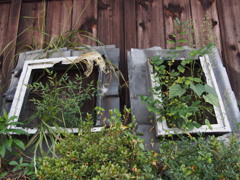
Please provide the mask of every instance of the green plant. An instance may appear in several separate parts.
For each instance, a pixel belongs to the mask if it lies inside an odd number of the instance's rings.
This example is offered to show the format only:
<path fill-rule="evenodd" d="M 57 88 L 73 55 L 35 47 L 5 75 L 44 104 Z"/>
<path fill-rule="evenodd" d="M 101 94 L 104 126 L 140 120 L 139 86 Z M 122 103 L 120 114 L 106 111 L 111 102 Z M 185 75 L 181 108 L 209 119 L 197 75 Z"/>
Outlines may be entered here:
<path fill-rule="evenodd" d="M 146 102 L 149 110 L 157 115 L 157 120 L 161 122 L 166 119 L 169 127 L 177 127 L 184 130 L 190 130 L 201 127 L 201 125 L 208 125 L 211 129 L 210 122 L 215 122 L 215 118 L 213 106 L 218 106 L 218 99 L 215 90 L 206 83 L 204 74 L 200 62 L 195 58 L 207 54 L 212 47 L 212 43 L 199 49 L 192 49 L 187 59 L 176 59 L 178 56 L 178 52 L 183 48 L 177 44 L 180 43 L 187 42 L 183 39 L 179 39 L 177 34 L 173 34 L 174 40 L 170 40 L 167 42 L 174 44 L 174 48 L 168 52 L 169 57 L 156 56 L 149 60 L 151 65 L 153 66 L 154 76 L 154 86 L 151 90 L 154 97 L 141 96 L 142 101 Z M 187 34 L 185 32 L 179 30 L 186 28 L 184 23 L 180 23 L 178 19 L 176 21 L 180 28 L 177 28 L 179 35 Z"/>
<path fill-rule="evenodd" d="M 45 157 L 40 160 L 38 174 L 39 179 L 58 179 L 62 177 L 69 179 L 155 179 L 157 171 L 155 165 L 154 157 L 152 152 L 144 152 L 143 140 L 138 139 L 131 131 L 132 124 L 125 126 L 122 123 L 122 117 L 118 111 L 114 110 L 111 119 L 115 122 L 112 122 L 112 126 L 108 129 L 104 128 L 99 132 L 93 133 L 89 130 L 92 126 L 92 121 L 91 116 L 88 116 L 88 124 L 78 136 L 76 136 L 69 134 L 56 145 L 57 158 Z"/>
<path fill-rule="evenodd" d="M 21 176 L 27 177 L 31 179 L 36 179 L 34 168 L 34 164 L 33 160 L 30 162 L 24 162 L 23 157 L 21 157 L 18 162 L 14 160 L 14 161 L 9 162 L 10 165 L 15 167 L 12 170 L 12 172 L 18 173 L 20 177 Z"/>
<path fill-rule="evenodd" d="M 6 111 L 4 109 L 2 117 L 1 115 L 0 118 L 0 159 L 0 167 L 1 169 L 2 161 L 2 160 L 5 156 L 7 151 L 11 153 L 13 153 L 11 152 L 17 153 L 13 151 L 15 147 L 18 150 L 23 150 L 25 149 L 25 145 L 24 144 L 21 140 L 17 139 L 15 135 L 26 135 L 28 134 L 24 131 L 20 129 L 15 128 L 15 126 L 24 124 L 20 122 L 14 122 L 15 117 L 9 117 Z"/>
<path fill-rule="evenodd" d="M 214 136 L 210 136 L 208 141 L 202 137 L 196 138 L 192 137 L 190 138 L 181 136 L 179 140 L 164 140 L 159 143 L 159 151 L 160 149 L 159 158 L 162 163 L 162 173 L 166 179 L 182 179 L 197 180 L 203 179 L 208 180 L 231 179 L 239 179 L 240 175 L 240 158 L 239 154 L 240 146 L 239 140 L 233 137 L 229 145 L 224 144 L 223 142 L 218 140 Z"/>
<path fill-rule="evenodd" d="M 31 120 L 37 118 L 41 120 L 41 124 L 46 124 L 50 126 L 63 127 L 77 127 L 81 128 L 82 123 L 83 119 L 83 114 L 82 109 L 84 104 L 87 100 L 91 100 L 96 94 L 97 89 L 94 85 L 94 81 L 92 81 L 86 85 L 83 84 L 83 77 L 77 73 L 74 80 L 70 80 L 67 73 L 58 79 L 57 74 L 50 70 L 46 69 L 47 75 L 47 83 L 43 84 L 42 82 L 35 82 L 31 85 L 28 85 L 30 91 L 36 94 L 40 98 L 36 98 L 30 99 L 36 107 L 35 113 L 31 119 Z"/>

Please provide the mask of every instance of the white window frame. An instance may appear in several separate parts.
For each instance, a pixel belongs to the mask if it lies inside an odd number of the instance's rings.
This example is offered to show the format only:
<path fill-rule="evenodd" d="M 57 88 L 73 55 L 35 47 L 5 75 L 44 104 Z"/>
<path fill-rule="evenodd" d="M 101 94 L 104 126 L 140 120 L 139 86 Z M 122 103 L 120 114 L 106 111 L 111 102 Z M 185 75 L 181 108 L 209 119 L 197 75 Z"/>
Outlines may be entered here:
<path fill-rule="evenodd" d="M 214 132 L 222 133 L 231 132 L 231 127 L 229 123 L 229 120 L 227 116 L 225 107 L 220 92 L 216 78 L 213 71 L 213 64 L 212 64 L 208 55 L 204 56 L 199 58 L 200 60 L 201 66 L 204 72 L 206 79 L 208 85 L 214 88 L 217 94 L 218 99 L 219 107 L 214 106 L 214 111 L 216 116 L 217 124 L 211 124 L 212 129 L 210 129 L 207 125 L 203 125 L 199 128 L 195 128 L 192 130 L 185 130 L 185 131 L 178 128 L 172 128 L 168 127 L 167 122 L 168 121 L 164 120 L 160 122 L 156 120 L 161 116 L 155 114 L 156 134 L 158 136 L 172 134 L 194 133 L 202 132 L 207 133 L 216 133 Z M 151 79 L 151 85 L 152 87 L 159 86 L 154 80 L 154 73 L 151 67 L 149 67 L 149 71 Z M 153 95 L 153 98 L 160 100 L 156 95 Z"/>
<path fill-rule="evenodd" d="M 35 60 L 25 60 L 24 64 L 20 78 L 18 84 L 14 97 L 10 110 L 9 115 L 9 117 L 16 116 L 16 118 L 12 121 L 16 123 L 19 119 L 20 114 L 23 107 L 23 103 L 25 99 L 27 92 L 27 84 L 31 83 L 30 80 L 33 70 L 40 69 L 45 69 L 53 67 L 55 64 L 60 63 L 63 65 L 67 65 L 72 64 L 78 57 L 79 59 L 79 56 L 69 57 L 54 58 Z M 34 134 L 36 133 L 38 129 L 36 128 L 26 128 L 14 126 L 11 126 L 11 128 L 20 129 L 24 130 L 28 133 L 30 134 Z M 78 133 L 80 129 L 76 128 L 60 128 L 66 130 L 71 133 Z M 100 131 L 103 127 L 93 127 L 95 128 L 91 128 L 92 132 L 96 132 Z M 55 129 L 57 128 L 53 127 L 51 128 Z"/>

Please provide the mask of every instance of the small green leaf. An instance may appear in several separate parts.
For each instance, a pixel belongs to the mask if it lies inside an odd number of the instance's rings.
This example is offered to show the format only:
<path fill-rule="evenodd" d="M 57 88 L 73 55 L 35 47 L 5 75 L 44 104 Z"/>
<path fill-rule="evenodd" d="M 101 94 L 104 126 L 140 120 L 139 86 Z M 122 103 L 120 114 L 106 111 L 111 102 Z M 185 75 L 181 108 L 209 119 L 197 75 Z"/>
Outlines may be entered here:
<path fill-rule="evenodd" d="M 192 123 L 196 128 L 200 128 L 202 125 L 194 121 Z"/>
<path fill-rule="evenodd" d="M 185 70 L 186 69 L 182 66 L 180 65 L 176 68 L 180 71 L 179 72 L 183 73 Z"/>
<path fill-rule="evenodd" d="M 205 84 L 205 91 L 208 92 L 208 93 L 213 95 L 217 97 L 217 93 L 216 93 L 215 89 L 207 84 Z"/>
<path fill-rule="evenodd" d="M 179 50 L 183 50 L 183 47 L 181 46 L 177 46 L 176 49 Z"/>
<path fill-rule="evenodd" d="M 175 20 L 178 25 L 182 24 L 181 23 L 179 19 L 179 18 L 176 17 Z"/>
<path fill-rule="evenodd" d="M 169 43 L 175 44 L 176 42 L 173 40 L 167 40 L 168 44 Z"/>
<path fill-rule="evenodd" d="M 199 97 L 201 96 L 204 91 L 205 93 L 205 89 L 203 85 L 199 84 L 195 85 L 192 83 L 191 82 L 190 87 Z"/>
<path fill-rule="evenodd" d="M 199 78 L 193 78 L 193 82 L 194 81 L 199 83 L 203 81 Z"/>
<path fill-rule="evenodd" d="M 12 150 L 12 146 L 11 148 L 12 143 L 12 139 L 4 139 L 3 142 L 3 146 L 4 144 L 5 148 L 11 152 Z"/>
<path fill-rule="evenodd" d="M 187 31 L 184 31 L 179 33 L 180 35 L 184 35 L 188 33 Z"/>
<path fill-rule="evenodd" d="M 10 129 L 11 131 L 12 132 L 18 135 L 22 135 L 20 134 L 25 135 L 29 135 L 26 131 L 19 129 Z"/>
<path fill-rule="evenodd" d="M 208 119 L 205 119 L 205 123 L 208 127 L 211 131 L 213 129 Z"/>
<path fill-rule="evenodd" d="M 217 97 L 211 94 L 206 94 L 208 95 L 203 95 L 203 97 L 205 100 L 207 102 L 217 107 L 219 106 L 218 99 Z"/>
<path fill-rule="evenodd" d="M 9 161 L 9 165 L 15 166 L 19 164 L 15 161 L 11 161 L 10 163 Z"/>
<path fill-rule="evenodd" d="M 19 147 L 24 150 L 25 148 L 25 146 L 23 142 L 17 139 L 15 139 L 14 138 L 13 143 Z"/>
<path fill-rule="evenodd" d="M 6 150 L 5 146 L 2 146 L 1 144 L 0 149 L 0 154 L 2 158 L 4 158 L 6 151 Z"/>
<path fill-rule="evenodd" d="M 194 125 L 192 123 L 188 123 L 187 126 L 188 130 L 193 130 L 194 129 Z"/>
<path fill-rule="evenodd" d="M 180 42 L 185 43 L 188 42 L 184 39 L 180 39 L 176 42 Z"/>
<path fill-rule="evenodd" d="M 172 85 L 169 89 L 169 98 L 173 98 L 173 97 L 177 96 L 181 97 L 186 91 L 186 89 L 184 89 L 178 84 L 174 84 L 176 85 Z"/>
<path fill-rule="evenodd" d="M 145 148 L 143 144 L 144 143 L 139 143 L 139 147 L 143 150 L 145 150 Z"/>

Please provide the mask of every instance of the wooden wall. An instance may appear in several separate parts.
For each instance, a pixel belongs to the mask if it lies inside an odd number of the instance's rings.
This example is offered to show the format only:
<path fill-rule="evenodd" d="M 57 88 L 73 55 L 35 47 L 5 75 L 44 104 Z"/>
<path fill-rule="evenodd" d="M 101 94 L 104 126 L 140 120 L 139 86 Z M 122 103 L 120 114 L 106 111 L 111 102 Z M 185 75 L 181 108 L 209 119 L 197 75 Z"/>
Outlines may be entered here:
<path fill-rule="evenodd" d="M 49 42 L 52 36 L 58 35 L 69 30 L 78 30 L 82 29 L 90 32 L 104 44 L 114 44 L 121 49 L 121 57 L 120 68 L 127 79 L 127 66 L 126 51 L 132 48 L 146 48 L 154 46 L 159 46 L 166 48 L 171 47 L 166 42 L 170 34 L 174 32 L 174 18 L 178 17 L 181 21 L 192 20 L 195 30 L 192 37 L 195 42 L 203 43 L 202 41 L 207 32 L 202 30 L 202 20 L 207 14 L 210 24 L 211 32 L 216 38 L 216 44 L 223 58 L 223 62 L 227 70 L 236 97 L 240 100 L 240 23 L 239 19 L 240 15 L 240 0 L 57 0 L 50 0 L 42 2 L 41 0 L 0 0 L 0 51 L 7 49 L 1 55 L 0 61 L 1 79 L 1 90 L 3 90 L 11 76 L 11 71 L 16 63 L 15 53 L 27 45 L 36 49 L 42 47 L 44 41 Z M 128 102 L 127 89 L 122 89 L 122 105 Z M 81 38 L 77 41 L 94 46 L 97 43 L 85 38 Z M 32 30 L 26 30 L 31 27 L 40 29 L 51 36 Z M 12 42 L 10 46 L 6 47 L 9 42 Z"/>

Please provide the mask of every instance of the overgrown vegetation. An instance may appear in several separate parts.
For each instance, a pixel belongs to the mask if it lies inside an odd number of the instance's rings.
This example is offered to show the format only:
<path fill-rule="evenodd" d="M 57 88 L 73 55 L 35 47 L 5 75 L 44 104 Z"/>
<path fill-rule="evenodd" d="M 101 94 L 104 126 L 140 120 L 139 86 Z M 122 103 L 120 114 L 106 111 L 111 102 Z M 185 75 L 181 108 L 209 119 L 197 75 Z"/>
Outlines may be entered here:
<path fill-rule="evenodd" d="M 145 149 L 143 140 L 138 138 L 134 133 L 135 122 L 125 125 L 129 121 L 130 109 L 126 109 L 122 115 L 118 110 L 110 110 L 110 119 L 102 116 L 102 120 L 111 122 L 109 128 L 103 127 L 102 131 L 93 133 L 92 129 L 95 115 L 88 114 L 84 117 L 81 108 L 86 100 L 95 96 L 96 90 L 91 82 L 86 88 L 82 87 L 82 76 L 77 76 L 72 82 L 66 74 L 59 79 L 56 78 L 56 74 L 51 71 L 47 70 L 49 83 L 45 84 L 38 82 L 28 86 L 31 90 L 39 95 L 41 99 L 32 99 L 37 109 L 35 114 L 30 120 L 37 118 L 41 120 L 37 131 L 26 145 L 14 135 L 26 134 L 23 130 L 8 128 L 15 125 L 26 126 L 26 124 L 11 121 L 16 117 L 9 117 L 5 111 L 0 118 L 0 166 L 0 178 L 5 179 L 12 177 L 19 179 L 118 179 L 221 179 L 240 179 L 240 169 L 239 142 L 233 138 L 230 144 L 226 145 L 212 136 L 207 142 L 203 137 L 197 138 L 180 136 L 177 140 L 162 139 L 159 144 L 159 151 Z M 208 117 L 204 115 L 203 121 L 198 120 L 206 109 L 203 105 L 209 103 L 215 105 L 215 94 L 209 86 L 205 85 L 201 76 L 193 76 L 200 73 L 192 73 L 196 63 L 190 60 L 185 60 L 180 63 L 175 60 L 176 54 L 171 54 L 172 59 L 165 63 L 160 57 L 153 58 L 151 62 L 159 76 L 156 80 L 162 87 L 156 86 L 152 92 L 160 96 L 166 106 L 162 110 L 152 105 L 161 102 L 155 99 L 142 98 L 149 103 L 150 111 L 161 114 L 161 118 L 169 119 L 169 125 L 187 129 L 198 127 L 207 122 Z M 50 51 L 47 56 L 55 52 L 61 53 L 59 49 L 63 47 L 74 48 L 85 45 L 78 42 L 79 36 L 88 38 L 103 46 L 100 41 L 92 37 L 89 33 L 79 30 L 72 30 L 62 33 L 58 36 L 50 36 L 42 28 L 36 29 L 30 27 L 21 33 L 31 30 L 36 31 L 50 38 L 50 42 L 43 42 L 44 46 L 33 45 L 21 48 L 17 55 L 23 50 L 44 48 L 43 53 Z M 177 49 L 183 49 L 178 43 L 186 43 L 182 36 L 193 33 L 187 29 L 188 24 L 182 23 L 177 19 L 177 33 L 171 35 L 169 42 Z M 78 135 L 71 134 L 61 130 L 59 127 L 80 127 Z M 203 55 L 212 45 L 197 50 L 193 50 L 191 56 Z M 33 157 L 28 157 L 22 152 L 26 149 L 33 153 Z M 99 107 L 95 109 L 100 116 L 104 110 Z M 48 152 L 44 151 L 43 144 L 44 140 L 47 144 Z M 113 72 L 114 68 L 106 57 L 106 61 L 110 66 Z M 1 54 L 11 46 L 10 42 L 3 50 Z M 183 75 L 185 71 L 190 71 L 190 76 Z M 207 111 L 212 114 L 211 105 Z M 190 104 L 186 103 L 194 99 L 195 101 Z M 6 157 L 7 150 L 10 157 Z M 44 58 L 41 53 L 38 57 Z M 37 156 L 40 150 L 41 157 Z M 86 48 L 91 51 L 91 47 Z"/>
<path fill-rule="evenodd" d="M 239 179 L 240 175 L 240 140 L 232 136 L 229 144 L 224 144 L 224 142 L 218 140 L 213 136 L 209 136 L 208 141 L 203 137 L 196 138 L 192 137 L 186 137 L 180 136 L 180 140 L 174 140 L 167 141 L 165 140 L 159 143 L 160 156 L 160 160 L 163 164 L 163 171 L 165 179 L 180 179 L 199 180 L 203 179 L 207 180 L 232 179 Z"/>
<path fill-rule="evenodd" d="M 213 106 L 218 107 L 218 98 L 215 90 L 206 83 L 204 74 L 200 62 L 196 58 L 205 55 L 212 48 L 213 44 L 211 43 L 199 49 L 192 49 L 187 59 L 183 58 L 177 59 L 179 50 L 183 49 L 179 44 L 188 42 L 184 39 L 180 39 L 179 37 L 183 38 L 183 34 L 188 36 L 186 29 L 190 28 L 185 23 L 181 23 L 177 18 L 176 23 L 177 34 L 170 35 L 175 38 L 167 41 L 175 46 L 168 52 L 169 56 L 167 57 L 156 56 L 149 61 L 153 68 L 154 78 L 154 85 L 151 90 L 153 97 L 144 96 L 140 98 L 148 105 L 149 111 L 155 113 L 158 121 L 162 122 L 163 120 L 167 121 L 169 127 L 173 128 L 176 127 L 185 130 L 192 130 L 200 127 L 203 125 L 209 125 L 210 129 L 210 122 L 215 124 L 215 116 Z"/>
<path fill-rule="evenodd" d="M 44 157 L 39 163 L 40 167 L 38 173 L 39 179 L 61 179 L 61 177 L 65 177 L 67 179 L 156 179 L 156 167 L 154 166 L 153 155 L 150 151 L 148 154 L 144 151 L 144 146 L 141 139 L 139 139 L 132 133 L 131 129 L 133 124 L 129 124 L 128 126 L 124 126 L 121 122 L 121 116 L 119 112 L 113 114 L 114 123 L 111 128 L 107 129 L 104 128 L 102 131 L 95 133 L 91 132 L 92 123 L 91 115 L 89 118 L 90 126 L 86 126 L 83 132 L 76 136 L 69 134 L 65 137 L 65 139 L 59 142 L 56 147 L 57 158 Z"/>
<path fill-rule="evenodd" d="M 61 127 L 82 128 L 84 113 L 83 115 L 82 109 L 86 101 L 90 100 L 96 96 L 97 89 L 94 85 L 93 79 L 89 84 L 83 85 L 83 76 L 76 74 L 73 80 L 69 80 L 69 76 L 66 72 L 62 77 L 57 77 L 57 73 L 51 70 L 46 69 L 47 77 L 47 81 L 44 85 L 41 81 L 39 82 L 35 82 L 28 86 L 31 92 L 37 95 L 38 98 L 34 98 L 30 100 L 34 103 L 35 107 L 35 113 L 30 119 L 31 121 L 37 118 L 41 122 L 39 126 L 46 124 L 50 126 Z"/>

